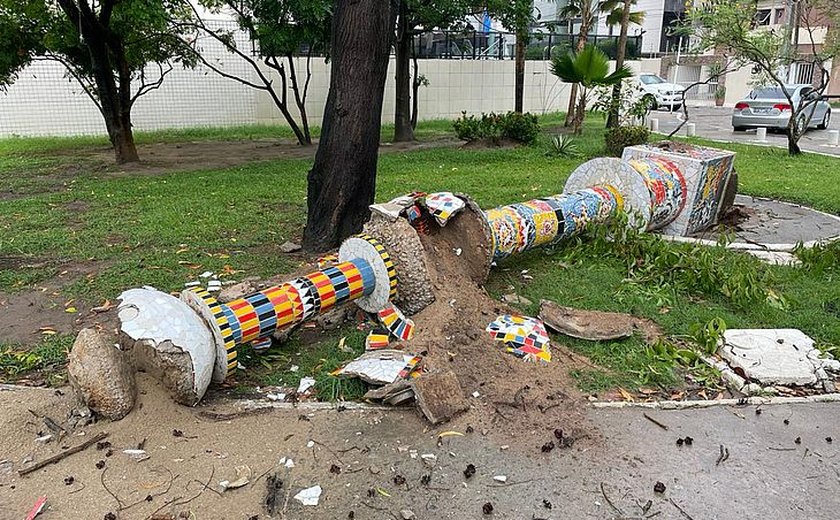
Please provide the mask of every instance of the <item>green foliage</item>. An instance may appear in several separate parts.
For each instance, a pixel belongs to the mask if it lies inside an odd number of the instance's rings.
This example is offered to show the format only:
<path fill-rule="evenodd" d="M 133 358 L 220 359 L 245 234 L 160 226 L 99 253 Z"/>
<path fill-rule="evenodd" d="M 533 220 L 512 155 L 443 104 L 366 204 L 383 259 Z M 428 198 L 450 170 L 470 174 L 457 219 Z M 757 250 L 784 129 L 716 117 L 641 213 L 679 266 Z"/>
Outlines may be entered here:
<path fill-rule="evenodd" d="M 0 0 L 0 84 L 7 85 L 15 80 L 18 72 L 35 59 L 44 57 L 61 61 L 71 73 L 86 82 L 89 92 L 95 96 L 97 91 L 91 88 L 94 66 L 86 39 L 80 36 L 78 23 L 74 23 L 62 9 L 49 0 Z M 111 38 L 118 40 L 124 51 L 126 67 L 132 79 L 139 79 L 147 65 L 153 63 L 181 63 L 190 67 L 194 62 L 179 41 L 171 36 L 185 31 L 172 21 L 183 19 L 187 14 L 188 8 L 175 2 L 162 2 L 154 0 L 108 0 L 94 5 L 94 9 L 98 8 L 100 20 L 105 20 L 103 13 L 106 6 L 113 11 L 104 23 Z M 121 65 L 112 59 L 113 73 L 118 74 L 117 66 Z M 67 4 L 78 6 L 78 0 Z"/>
<path fill-rule="evenodd" d="M 522 114 L 513 112 L 509 112 L 505 114 L 483 113 L 479 119 L 462 111 L 462 116 L 452 124 L 458 138 L 467 142 L 482 139 L 486 139 L 493 142 L 498 142 L 502 137 L 528 144 L 535 142 L 539 134 L 539 120 L 537 116 L 529 113 Z"/>
<path fill-rule="evenodd" d="M 597 43 L 597 47 L 608 56 L 612 60 L 616 60 L 618 48 L 618 43 L 617 39 L 611 38 L 610 39 L 602 40 Z M 625 59 L 638 59 L 641 55 L 641 51 L 638 44 L 638 40 L 634 39 L 628 39 L 625 50 Z"/>
<path fill-rule="evenodd" d="M 0 345 L 0 380 L 10 380 L 23 373 L 35 370 L 50 370 L 62 366 L 65 362 L 73 341 L 73 336 L 67 335 L 46 336 L 39 345 L 31 349 L 27 349 L 14 345 Z"/>
<path fill-rule="evenodd" d="M 742 254 L 733 254 L 726 249 L 723 243 L 713 247 L 696 244 L 670 244 L 657 235 L 642 232 L 627 224 L 629 219 L 627 215 L 619 215 L 607 226 L 592 226 L 586 233 L 587 249 L 602 256 L 612 256 L 623 263 L 627 271 L 627 277 L 621 289 L 626 292 L 637 290 L 648 291 L 646 296 L 659 298 L 663 305 L 671 304 L 677 294 L 701 295 L 727 299 L 734 307 L 743 308 L 758 304 L 768 304 L 785 307 L 786 300 L 770 287 L 773 283 L 772 273 L 755 258 Z"/>
<path fill-rule="evenodd" d="M 546 154 L 550 156 L 569 158 L 579 157 L 580 153 L 574 138 L 567 135 L 556 135 L 550 137 L 549 144 L 549 149 Z"/>
<path fill-rule="evenodd" d="M 593 90 L 595 102 L 590 110 L 601 112 L 606 116 L 615 106 L 618 110 L 619 118 L 619 126 L 623 126 L 639 124 L 645 120 L 651 109 L 653 100 L 652 96 L 646 95 L 639 83 L 632 80 L 623 80 L 619 97 L 613 97 L 613 87 L 597 87 Z"/>
<path fill-rule="evenodd" d="M 604 136 L 606 147 L 606 152 L 609 156 L 620 157 L 625 147 L 643 144 L 648 142 L 650 136 L 650 132 L 647 127 L 638 125 L 632 126 L 621 126 L 610 128 L 605 131 Z"/>
<path fill-rule="evenodd" d="M 802 268 L 819 274 L 826 273 L 831 274 L 840 273 L 840 240 L 836 240 L 828 243 L 818 243 L 812 247 L 806 247 L 801 243 L 794 249 L 794 253 L 798 259 L 802 262 Z"/>
<path fill-rule="evenodd" d="M 552 60 L 551 73 L 566 82 L 579 84 L 585 89 L 589 89 L 599 85 L 606 86 L 614 85 L 624 79 L 632 76 L 632 72 L 627 66 L 623 66 L 610 74 L 609 69 L 609 59 L 605 53 L 593 45 L 588 45 L 579 53 L 569 53 Z"/>
<path fill-rule="evenodd" d="M 695 323 L 690 328 L 690 335 L 697 346 L 699 346 L 702 352 L 707 355 L 711 355 L 715 353 L 726 329 L 726 322 L 721 318 L 717 317 L 705 323 Z"/>

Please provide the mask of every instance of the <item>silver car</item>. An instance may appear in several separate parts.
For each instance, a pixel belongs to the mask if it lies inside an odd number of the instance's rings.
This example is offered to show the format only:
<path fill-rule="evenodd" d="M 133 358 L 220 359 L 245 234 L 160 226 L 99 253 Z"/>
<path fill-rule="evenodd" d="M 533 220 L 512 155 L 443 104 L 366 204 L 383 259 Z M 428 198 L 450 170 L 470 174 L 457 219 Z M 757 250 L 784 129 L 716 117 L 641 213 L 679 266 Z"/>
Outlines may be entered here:
<path fill-rule="evenodd" d="M 793 111 L 790 103 L 781 88 L 777 86 L 769 86 L 754 89 L 747 98 L 737 102 L 732 114 L 732 124 L 734 131 L 742 131 L 748 128 L 765 127 L 771 129 L 786 129 Z M 831 111 L 830 104 L 810 85 L 790 85 L 784 87 L 797 107 L 801 106 L 806 103 L 811 102 L 800 114 L 797 123 L 801 132 L 809 128 L 825 129 L 830 125 Z"/>

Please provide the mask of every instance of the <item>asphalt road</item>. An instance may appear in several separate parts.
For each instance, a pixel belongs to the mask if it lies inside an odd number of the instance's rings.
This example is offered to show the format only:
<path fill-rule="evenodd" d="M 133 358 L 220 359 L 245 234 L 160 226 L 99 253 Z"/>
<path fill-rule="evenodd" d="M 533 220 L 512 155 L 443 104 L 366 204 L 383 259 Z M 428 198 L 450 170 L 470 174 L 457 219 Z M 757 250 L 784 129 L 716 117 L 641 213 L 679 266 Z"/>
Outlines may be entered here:
<path fill-rule="evenodd" d="M 757 142 L 756 130 L 749 130 L 745 132 L 734 132 L 731 125 L 732 107 L 695 107 L 689 106 L 689 122 L 696 123 L 696 136 L 715 140 L 735 142 L 749 144 L 759 144 L 787 148 L 787 137 L 782 133 L 772 133 L 768 131 L 766 143 Z M 840 156 L 840 148 L 828 144 L 828 130 L 811 129 L 800 139 L 800 147 L 804 150 L 818 152 Z M 679 112 L 671 113 L 660 110 L 652 113 L 649 117 L 659 119 L 660 133 L 667 134 L 677 127 L 683 114 Z M 830 126 L 830 130 L 840 130 L 840 110 L 835 109 Z M 685 135 L 685 127 L 679 131 L 681 135 Z"/>

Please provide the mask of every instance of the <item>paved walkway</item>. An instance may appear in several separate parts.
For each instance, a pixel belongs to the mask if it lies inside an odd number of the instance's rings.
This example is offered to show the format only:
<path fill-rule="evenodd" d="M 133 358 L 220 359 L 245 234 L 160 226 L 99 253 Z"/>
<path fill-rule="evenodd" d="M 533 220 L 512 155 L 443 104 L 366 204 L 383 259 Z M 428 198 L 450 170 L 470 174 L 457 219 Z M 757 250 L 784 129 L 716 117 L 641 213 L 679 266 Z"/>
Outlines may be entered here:
<path fill-rule="evenodd" d="M 759 144 L 787 148 L 787 137 L 782 133 L 767 133 L 767 143 L 757 143 L 756 130 L 749 130 L 745 132 L 733 132 L 731 124 L 732 107 L 713 107 L 703 106 L 695 107 L 689 106 L 689 121 L 696 124 L 696 136 L 721 141 L 728 141 L 749 144 Z M 840 156 L 840 147 L 830 146 L 828 142 L 828 131 L 811 129 L 800 139 L 800 147 L 804 150 Z M 669 134 L 679 123 L 679 118 L 684 117 L 681 112 L 670 113 L 660 110 L 652 113 L 649 117 L 659 119 L 660 123 L 660 133 Z M 831 130 L 840 130 L 840 110 L 835 109 L 830 126 Z M 685 126 L 679 133 L 685 136 Z"/>
<path fill-rule="evenodd" d="M 840 403 L 767 405 L 758 414 L 755 406 L 722 406 L 699 410 L 647 410 L 666 430 L 647 419 L 641 409 L 587 409 L 596 441 L 543 452 L 540 445 L 554 439 L 553 428 L 565 428 L 562 417 L 522 438 L 499 435 L 502 425 L 478 427 L 470 433 L 463 417 L 434 429 L 412 410 L 324 411 L 305 415 L 296 409 L 209 423 L 197 417 L 196 410 L 151 397 L 155 388 L 139 398 L 147 405 L 120 422 L 92 425 L 84 438 L 74 435 L 63 444 L 77 444 L 102 429 L 110 431 L 114 457 L 92 448 L 22 479 L 14 472 L 24 457 L 42 457 L 59 449 L 56 443 L 39 447 L 33 440 L 39 426 L 28 408 L 59 417 L 70 401 L 47 388 L 0 392 L 0 519 L 20 519 L 39 495 L 48 495 L 50 506 L 40 519 L 100 518 L 117 508 L 115 494 L 126 504 L 137 504 L 119 513 L 120 520 L 145 519 L 157 508 L 164 512 L 190 510 L 201 520 L 267 519 L 262 507 L 266 491 L 263 472 L 270 470 L 280 456 L 293 456 L 296 466 L 284 473 L 280 499 L 285 519 L 400 519 L 402 510 L 411 509 L 418 519 L 553 520 L 573 519 L 738 520 L 749 519 L 836 520 L 840 502 Z M 252 485 L 223 493 L 201 492 L 202 485 L 233 478 L 234 467 L 247 464 L 253 470 Z M 288 496 L 317 483 L 324 489 L 318 507 L 304 507 Z M 142 440 L 151 459 L 138 464 L 120 451 Z M 463 432 L 464 436 L 437 438 L 445 429 Z M 676 440 L 692 436 L 692 446 L 678 446 Z M 172 497 L 182 497 L 179 507 L 166 507 Z M 475 475 L 465 479 L 466 465 L 475 465 Z M 107 476 L 95 464 L 106 459 Z M 487 502 L 493 505 L 492 515 L 481 512 Z M 664 493 L 653 491 L 657 481 L 665 485 Z M 102 486 L 106 476 L 111 495 Z M 173 438 L 173 427 L 184 431 Z M 505 484 L 493 478 L 505 474 Z"/>

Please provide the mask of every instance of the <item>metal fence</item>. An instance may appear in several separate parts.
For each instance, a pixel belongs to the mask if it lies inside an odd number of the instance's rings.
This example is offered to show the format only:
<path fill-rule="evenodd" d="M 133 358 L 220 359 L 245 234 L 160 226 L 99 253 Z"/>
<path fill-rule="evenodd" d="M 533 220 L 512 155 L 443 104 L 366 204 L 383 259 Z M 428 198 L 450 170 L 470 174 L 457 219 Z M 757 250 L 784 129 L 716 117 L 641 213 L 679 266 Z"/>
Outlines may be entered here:
<path fill-rule="evenodd" d="M 414 36 L 414 53 L 418 59 L 515 59 L 516 34 L 508 32 L 452 31 L 427 31 Z M 575 48 L 578 36 L 574 34 L 544 33 L 530 33 L 526 50 L 526 60 L 548 60 L 560 53 L 565 53 Z M 587 43 L 595 45 L 606 53 L 611 59 L 615 58 L 619 37 L 615 35 L 595 35 L 587 37 Z M 628 36 L 626 57 L 630 59 L 635 59 L 641 56 L 642 35 Z"/>

